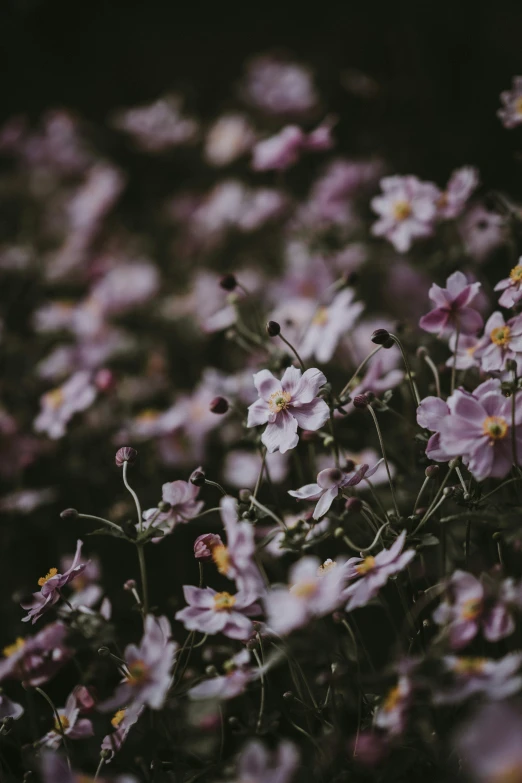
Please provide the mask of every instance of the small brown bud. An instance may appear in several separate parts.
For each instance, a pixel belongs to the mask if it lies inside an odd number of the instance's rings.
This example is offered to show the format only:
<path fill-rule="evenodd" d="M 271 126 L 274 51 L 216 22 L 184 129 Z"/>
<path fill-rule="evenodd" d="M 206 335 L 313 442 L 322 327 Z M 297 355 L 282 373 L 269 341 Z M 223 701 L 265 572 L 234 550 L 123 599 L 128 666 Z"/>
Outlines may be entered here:
<path fill-rule="evenodd" d="M 135 463 L 137 456 L 138 452 L 133 448 L 128 446 L 124 446 L 119 449 L 116 454 L 115 459 L 117 467 L 122 467 L 125 462 L 127 462 L 131 465 Z"/>
<path fill-rule="evenodd" d="M 440 467 L 437 465 L 434 464 L 427 466 L 425 470 L 425 474 L 426 478 L 432 479 L 436 479 L 440 471 Z"/>
<path fill-rule="evenodd" d="M 210 404 L 209 408 L 212 413 L 221 415 L 226 413 L 229 409 L 229 404 L 227 400 L 223 397 L 218 396 L 213 399 Z"/>
<path fill-rule="evenodd" d="M 76 509 L 72 508 L 69 508 L 64 510 L 60 513 L 60 517 L 63 519 L 70 520 L 78 518 L 79 514 L 79 513 Z"/>
<path fill-rule="evenodd" d="M 363 410 L 367 408 L 369 404 L 369 400 L 365 394 L 358 394 L 353 399 L 353 404 L 355 408 Z"/>
<path fill-rule="evenodd" d="M 226 274 L 221 278 L 219 283 L 220 287 L 227 291 L 233 291 L 237 286 L 237 281 L 236 276 L 230 273 Z"/>
<path fill-rule="evenodd" d="M 272 337 L 278 336 L 280 334 L 281 330 L 280 324 L 274 321 L 269 321 L 266 326 L 266 330 L 269 336 Z"/>

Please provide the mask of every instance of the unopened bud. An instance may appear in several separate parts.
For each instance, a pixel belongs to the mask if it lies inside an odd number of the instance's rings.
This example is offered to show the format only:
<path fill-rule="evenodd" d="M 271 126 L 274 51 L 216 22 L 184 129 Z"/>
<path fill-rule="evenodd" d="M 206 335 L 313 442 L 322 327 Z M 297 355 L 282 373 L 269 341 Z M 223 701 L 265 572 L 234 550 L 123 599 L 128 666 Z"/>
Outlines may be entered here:
<path fill-rule="evenodd" d="M 133 579 L 129 579 L 128 581 L 127 579 L 123 585 L 123 589 L 127 591 L 131 592 L 136 589 L 137 584 L 135 580 Z"/>
<path fill-rule="evenodd" d="M 221 538 L 218 534 L 207 533 L 199 536 L 194 543 L 194 555 L 196 559 L 204 562 L 212 560 L 212 551 L 217 546 L 223 546 L 223 542 Z"/>
<path fill-rule="evenodd" d="M 166 501 L 162 500 L 158 503 L 157 507 L 160 512 L 165 513 L 170 511 L 172 507 L 170 503 Z"/>
<path fill-rule="evenodd" d="M 362 502 L 359 498 L 355 497 L 350 497 L 352 498 L 348 498 L 345 504 L 345 509 L 352 513 L 357 513 L 361 510 L 363 506 Z"/>
<path fill-rule="evenodd" d="M 390 335 L 389 331 L 383 328 L 379 328 L 372 333 L 371 337 L 371 341 L 375 344 L 379 345 L 383 345 L 390 340 Z"/>
<path fill-rule="evenodd" d="M 189 479 L 192 484 L 199 487 L 204 485 L 206 477 L 205 473 L 201 468 L 194 470 Z"/>
<path fill-rule="evenodd" d="M 283 693 L 283 698 L 288 701 L 294 699 L 294 694 L 292 693 L 293 692 L 289 690 Z"/>
<path fill-rule="evenodd" d="M 425 470 L 425 474 L 426 478 L 433 479 L 437 478 L 438 475 L 440 471 L 440 467 L 437 465 L 432 464 L 432 465 L 427 466 Z"/>
<path fill-rule="evenodd" d="M 122 467 L 125 462 L 127 462 L 131 465 L 135 463 L 137 456 L 138 452 L 133 448 L 128 446 L 124 446 L 119 449 L 116 454 L 115 459 L 117 467 Z"/>
<path fill-rule="evenodd" d="M 103 658 L 107 658 L 111 655 L 110 650 L 107 646 L 103 646 L 99 648 L 98 649 L 98 655 Z"/>
<path fill-rule="evenodd" d="M 104 749 L 100 751 L 100 758 L 104 760 L 108 759 L 111 757 L 112 753 L 113 752 L 107 749 Z"/>
<path fill-rule="evenodd" d="M 102 392 L 107 392 L 113 389 L 116 383 L 116 378 L 113 372 L 107 368 L 101 368 L 96 374 L 94 382 L 97 388 Z"/>
<path fill-rule="evenodd" d="M 348 473 L 352 472 L 355 468 L 355 463 L 352 459 L 347 459 L 344 464 L 344 468 L 343 466 L 344 471 Z"/>
<path fill-rule="evenodd" d="M 210 404 L 209 408 L 212 413 L 221 415 L 226 413 L 229 409 L 229 404 L 227 400 L 223 397 L 218 396 L 213 399 Z"/>
<path fill-rule="evenodd" d="M 237 281 L 236 276 L 230 273 L 226 274 L 221 278 L 219 283 L 220 287 L 227 291 L 233 291 L 237 286 Z"/>
<path fill-rule="evenodd" d="M 274 321 L 269 321 L 266 326 L 266 330 L 269 336 L 272 337 L 278 336 L 280 334 L 281 330 L 280 324 Z"/>
<path fill-rule="evenodd" d="M 79 512 L 75 509 L 73 508 L 69 508 L 67 509 L 66 509 L 60 513 L 60 517 L 63 519 L 70 520 L 75 519 L 79 516 Z"/>
<path fill-rule="evenodd" d="M 337 538 L 341 538 L 344 534 L 344 529 L 341 527 L 337 527 L 334 531 L 334 537 Z"/>
<path fill-rule="evenodd" d="M 506 359 L 505 366 L 507 370 L 512 371 L 516 371 L 517 369 L 517 365 L 516 361 L 511 358 L 507 358 L 509 359 Z"/>
<path fill-rule="evenodd" d="M 216 667 L 214 665 L 210 665 L 205 668 L 205 673 L 209 676 L 216 676 L 218 672 L 217 671 Z"/>
<path fill-rule="evenodd" d="M 247 489 L 240 489 L 238 495 L 240 502 L 245 503 L 249 502 L 251 498 L 252 494 L 251 490 Z"/>
<path fill-rule="evenodd" d="M 366 409 L 369 404 L 369 400 L 365 394 L 358 394 L 353 399 L 353 404 L 355 408 L 360 409 Z"/>

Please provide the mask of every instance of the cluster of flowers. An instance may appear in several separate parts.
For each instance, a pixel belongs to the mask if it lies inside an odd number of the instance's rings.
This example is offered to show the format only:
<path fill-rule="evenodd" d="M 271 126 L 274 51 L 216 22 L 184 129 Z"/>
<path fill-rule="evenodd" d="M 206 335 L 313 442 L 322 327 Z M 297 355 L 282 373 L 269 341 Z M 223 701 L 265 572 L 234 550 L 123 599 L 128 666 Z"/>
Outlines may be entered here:
<path fill-rule="evenodd" d="M 38 282 L 27 312 L 7 311 L 0 334 L 6 369 L 0 412 L 0 475 L 8 487 L 0 500 L 7 521 L 26 513 L 26 524 L 73 526 L 100 537 L 99 557 L 84 557 L 82 544 L 38 580 L 39 591 L 6 601 L 8 615 L 24 623 L 2 650 L 0 680 L 0 766 L 7 782 L 40 773 L 45 783 L 97 780 L 256 781 L 383 780 L 383 774 L 456 779 L 462 772 L 479 783 L 511 783 L 522 779 L 521 513 L 522 451 L 522 261 L 514 258 L 516 209 L 507 216 L 487 208 L 479 192 L 479 173 L 468 164 L 452 173 L 444 189 L 413 176 L 390 176 L 385 160 L 346 158 L 334 152 L 336 119 L 320 101 L 311 69 L 270 54 L 249 62 L 234 98 L 237 107 L 206 124 L 188 111 L 180 95 L 166 95 L 149 105 L 116 111 L 106 129 L 138 156 L 160 156 L 175 168 L 178 147 L 214 180 L 208 189 L 162 193 L 148 234 L 132 230 L 125 199 L 129 176 L 98 155 L 80 123 L 65 112 L 48 113 L 37 130 L 16 117 L 0 130 L 0 154 L 6 158 L 5 193 L 18 205 L 26 220 L 13 220 L 12 237 L 0 247 L 0 269 L 11 297 L 20 280 Z M 114 445 L 126 495 L 115 502 L 106 469 L 92 464 L 93 443 L 106 455 Z M 80 511 L 69 507 L 54 521 L 61 490 L 69 479 L 81 499 L 78 478 L 88 487 Z M 522 123 L 519 77 L 499 113 L 507 129 Z M 104 587 L 103 565 L 120 550 L 125 576 L 121 589 Z M 138 443 L 148 483 L 137 495 L 128 478 L 137 454 Z M 308 160 L 309 183 L 294 185 L 290 171 Z M 21 400 L 18 377 L 31 365 L 31 384 Z M 23 592 L 32 562 L 16 577 Z M 5 558 L 21 542 L 12 534 Z M 199 368 L 186 358 L 206 356 Z M 275 182 L 256 177 L 276 171 Z"/>

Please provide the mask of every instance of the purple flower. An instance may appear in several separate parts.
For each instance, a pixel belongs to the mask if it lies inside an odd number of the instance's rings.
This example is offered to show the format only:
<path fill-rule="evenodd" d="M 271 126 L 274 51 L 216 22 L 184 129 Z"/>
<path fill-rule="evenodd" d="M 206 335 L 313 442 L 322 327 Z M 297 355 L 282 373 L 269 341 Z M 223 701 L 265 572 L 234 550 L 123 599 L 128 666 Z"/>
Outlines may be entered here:
<path fill-rule="evenodd" d="M 28 615 L 21 620 L 26 623 L 30 620 L 34 624 L 40 617 L 60 600 L 61 596 L 61 589 L 72 581 L 78 574 L 82 573 L 87 564 L 79 562 L 81 555 L 82 541 L 78 539 L 77 547 L 74 559 L 69 569 L 62 574 L 58 573 L 57 568 L 51 568 L 46 576 L 42 577 L 38 580 L 38 584 L 41 588 L 39 592 L 33 593 L 33 601 L 21 604 L 22 608 L 28 611 Z"/>
<path fill-rule="evenodd" d="M 65 434 L 67 424 L 76 412 L 84 411 L 91 406 L 97 395 L 97 390 L 91 379 L 91 373 L 85 370 L 81 370 L 73 374 L 66 383 L 44 394 L 41 401 L 42 410 L 33 423 L 36 431 L 46 433 L 50 439 L 61 439 Z"/>
<path fill-rule="evenodd" d="M 456 737 L 456 747 L 465 767 L 471 774 L 471 780 L 475 783 L 517 783 L 522 777 L 522 744 L 520 740 L 522 729 L 522 713 L 519 707 L 508 703 L 492 703 L 483 707 L 478 714 L 459 731 Z"/>
<path fill-rule="evenodd" d="M 165 483 L 162 488 L 162 500 L 172 506 L 167 512 L 158 512 L 157 508 L 148 509 L 143 514 L 143 518 L 147 527 L 151 526 L 163 530 L 165 534 L 171 533 L 177 525 L 186 523 L 198 515 L 203 507 L 204 503 L 196 499 L 200 488 L 191 483 L 181 480 Z M 163 540 L 164 536 L 152 540 L 156 542 Z"/>
<path fill-rule="evenodd" d="M 254 107 L 270 115 L 301 115 L 310 113 L 317 105 L 318 97 L 313 82 L 313 76 L 309 68 L 294 62 L 288 62 L 269 55 L 263 55 L 254 59 L 248 64 L 247 71 L 242 87 L 242 95 L 247 102 Z"/>
<path fill-rule="evenodd" d="M 234 656 L 226 664 L 226 674 L 210 678 L 195 686 L 189 690 L 188 694 L 191 699 L 196 700 L 214 699 L 223 700 L 229 700 L 244 692 L 248 684 L 259 675 L 250 665 L 250 654 L 248 650 L 244 649 Z"/>
<path fill-rule="evenodd" d="M 391 688 L 377 710 L 374 717 L 374 726 L 389 733 L 390 735 L 395 736 L 403 733 L 406 726 L 406 722 L 408 711 L 412 701 L 413 690 L 410 677 L 406 675 L 401 675 L 398 680 L 396 685 Z"/>
<path fill-rule="evenodd" d="M 522 315 L 511 319 L 506 323 L 502 314 L 497 310 L 490 317 L 485 326 L 485 333 L 474 349 L 473 358 L 479 360 L 482 370 L 489 373 L 500 372 L 505 370 L 506 359 L 516 360 L 518 372 L 522 367 Z"/>
<path fill-rule="evenodd" d="M 12 718 L 13 720 L 17 720 L 24 714 L 24 708 L 19 704 L 14 702 L 2 692 L 0 692 L 0 722 L 6 718 Z"/>
<path fill-rule="evenodd" d="M 475 191 L 479 183 L 478 171 L 473 167 L 469 166 L 465 166 L 454 171 L 451 176 L 445 191 L 441 195 L 437 204 L 438 213 L 441 218 L 448 219 L 454 219 L 460 215 L 472 193 Z"/>
<path fill-rule="evenodd" d="M 70 769 L 66 761 L 57 754 L 50 751 L 42 754 L 42 777 L 43 783 L 89 783 L 92 779 L 82 774 Z M 137 778 L 124 774 L 110 780 L 114 783 L 138 783 Z M 98 783 L 108 783 L 108 779 L 104 777 L 97 777 Z"/>
<path fill-rule="evenodd" d="M 445 365 L 453 369 L 453 365 L 457 370 L 463 370 L 479 366 L 474 354 L 479 344 L 479 338 L 475 335 L 468 335 L 462 334 L 458 335 L 454 331 L 449 338 L 448 345 L 453 355 L 448 358 Z M 455 349 L 456 351 L 456 360 L 455 357 Z"/>
<path fill-rule="evenodd" d="M 500 95 L 500 99 L 502 104 L 502 108 L 498 110 L 497 115 L 501 120 L 505 128 L 511 129 L 522 123 L 522 76 L 514 76 L 512 82 L 512 86 L 511 90 L 503 91 Z"/>
<path fill-rule="evenodd" d="M 299 755 L 295 746 L 287 741 L 281 742 L 275 752 L 269 752 L 263 744 L 257 740 L 251 740 L 245 746 L 238 761 L 237 776 L 234 783 L 243 783 L 250 781 L 257 783 L 288 783 L 292 778 L 297 768 L 299 761 Z"/>
<path fill-rule="evenodd" d="M 130 714 L 136 714 L 144 704 L 154 710 L 162 709 L 171 681 L 171 672 L 178 644 L 171 640 L 171 630 L 169 622 L 166 617 L 156 617 L 148 614 L 145 619 L 144 633 L 139 646 L 131 644 L 126 647 L 124 657 L 128 673 L 111 698 L 99 706 L 100 710 L 107 712 L 123 705 L 129 706 Z"/>
<path fill-rule="evenodd" d="M 194 544 L 194 555 L 196 559 L 205 562 L 212 561 L 212 551 L 215 546 L 223 546 L 223 541 L 219 535 L 210 533 L 199 535 Z"/>
<path fill-rule="evenodd" d="M 255 554 L 254 529 L 248 521 L 239 521 L 236 502 L 234 498 L 227 496 L 220 500 L 220 511 L 227 537 L 227 542 L 226 546 L 222 543 L 212 547 L 211 555 L 220 573 L 235 581 L 239 591 L 249 594 L 254 597 L 260 596 L 264 591 L 264 582 L 254 559 Z"/>
<path fill-rule="evenodd" d="M 282 454 L 295 447 L 299 440 L 297 433 L 298 426 L 306 430 L 315 431 L 321 428 L 329 418 L 330 412 L 325 401 L 317 397 L 318 390 L 327 382 L 324 374 L 317 369 L 308 369 L 302 374 L 300 370 L 294 367 L 288 367 L 280 381 L 275 378 L 269 370 L 262 370 L 254 375 L 254 382 L 260 398 L 249 406 L 247 426 L 252 427 L 269 423 L 262 435 L 262 441 L 270 453 L 279 450 Z"/>
<path fill-rule="evenodd" d="M 78 702 L 78 689 L 84 686 L 77 686 L 69 696 L 66 702 L 65 707 L 57 710 L 60 720 L 55 716 L 53 729 L 48 732 L 40 741 L 40 743 L 50 748 L 55 749 L 59 747 L 63 739 L 63 735 L 72 740 L 77 739 L 82 739 L 93 736 L 94 733 L 92 724 L 89 719 L 80 717 L 82 706 L 81 700 Z"/>
<path fill-rule="evenodd" d="M 68 628 L 61 622 L 53 622 L 34 636 L 25 638 L 18 637 L 15 642 L 3 648 L 4 657 L 0 662 L 0 681 L 8 678 L 20 680 L 24 684 L 36 687 L 45 683 L 72 657 L 72 651 L 63 644 Z"/>
<path fill-rule="evenodd" d="M 337 294 L 330 305 L 318 308 L 304 336 L 299 348 L 299 352 L 304 359 L 314 356 L 318 362 L 325 363 L 331 360 L 340 341 L 351 329 L 364 308 L 362 303 L 353 301 L 354 297 L 354 291 L 348 287 Z"/>
<path fill-rule="evenodd" d="M 452 457 L 462 456 L 465 463 L 476 480 L 481 481 L 488 477 L 503 478 L 509 471 L 513 463 L 513 447 L 511 433 L 512 414 L 511 409 L 511 401 L 500 394 L 500 382 L 494 380 L 486 382 L 477 388 L 473 395 L 462 392 L 454 396 L 451 406 L 450 414 L 440 422 L 440 445 L 444 453 Z M 522 452 L 522 407 L 515 412 L 515 435 L 518 454 Z"/>
<path fill-rule="evenodd" d="M 295 125 L 289 125 L 285 127 L 275 135 L 261 141 L 254 146 L 253 151 L 252 168 L 256 171 L 278 170 L 282 171 L 287 169 L 298 161 L 302 153 L 306 151 L 322 151 L 331 149 L 334 143 L 331 134 L 332 125 L 331 121 L 326 121 L 308 135 Z"/>
<path fill-rule="evenodd" d="M 289 577 L 289 587 L 275 587 L 268 592 L 265 599 L 268 629 L 279 635 L 285 635 L 298 628 L 305 626 L 312 618 L 324 616 L 334 611 L 342 603 L 343 589 L 347 577 L 344 563 L 327 560 L 321 565 L 319 558 L 306 556 L 291 567 Z"/>
<path fill-rule="evenodd" d="M 346 564 L 348 580 L 356 580 L 343 591 L 343 599 L 348 599 L 346 606 L 346 612 L 354 609 L 365 605 L 376 596 L 380 589 L 388 580 L 392 576 L 403 570 L 415 556 L 415 550 L 403 550 L 407 531 L 403 531 L 394 542 L 390 549 L 384 549 L 375 556 L 359 557 L 350 558 Z"/>
<path fill-rule="evenodd" d="M 495 642 L 510 635 L 515 629 L 514 621 L 508 605 L 508 600 L 512 598 L 513 589 L 510 582 L 501 584 L 499 600 L 487 596 L 483 584 L 471 574 L 457 569 L 448 582 L 449 597 L 440 603 L 433 615 L 433 620 L 439 625 L 444 625 L 452 647 L 458 649 L 467 645 L 476 635 L 481 628 L 487 641 Z"/>
<path fill-rule="evenodd" d="M 458 389 L 445 403 L 440 397 L 430 396 L 423 399 L 417 409 L 417 423 L 422 427 L 432 431 L 434 433 L 429 440 L 426 449 L 426 454 L 429 459 L 439 462 L 449 461 L 451 458 L 441 446 L 440 439 L 440 430 L 444 421 L 451 414 L 450 404 L 454 403 L 459 392 L 460 393 Z"/>
<path fill-rule="evenodd" d="M 369 478 L 377 471 L 383 460 L 381 459 L 370 469 L 367 464 L 363 464 L 356 470 L 346 473 L 336 468 L 330 468 L 320 471 L 317 477 L 317 483 L 306 485 L 297 490 L 292 490 L 287 493 L 298 499 L 319 500 L 313 512 L 313 518 L 318 519 L 326 514 L 330 508 L 333 501 L 342 489 L 358 485 L 364 478 Z"/>
<path fill-rule="evenodd" d="M 195 141 L 198 134 L 198 124 L 193 118 L 184 116 L 182 109 L 183 102 L 181 97 L 170 93 L 150 104 L 120 111 L 115 114 L 112 121 L 114 127 L 129 134 L 138 147 L 147 152 L 156 153 Z"/>
<path fill-rule="evenodd" d="M 188 630 L 192 630 L 211 635 L 222 633 L 232 639 L 246 640 L 252 635 L 254 627 L 249 617 L 254 616 L 261 613 L 261 607 L 255 603 L 257 596 L 241 591 L 233 595 L 227 592 L 217 592 L 208 587 L 203 589 L 185 585 L 183 589 L 188 606 L 175 614 L 176 619 L 182 622 Z"/>
<path fill-rule="evenodd" d="M 429 293 L 430 300 L 435 304 L 435 308 L 426 315 L 422 316 L 419 322 L 420 327 L 427 332 L 441 334 L 447 330 L 458 331 L 464 334 L 472 334 L 478 331 L 483 325 L 483 319 L 477 311 L 469 306 L 478 293 L 481 286 L 479 282 L 469 284 L 466 277 L 462 272 L 455 272 L 447 278 L 446 288 L 442 288 L 435 284 L 431 286 Z"/>
<path fill-rule="evenodd" d="M 405 252 L 409 250 L 413 239 L 432 235 L 437 212 L 437 204 L 440 198 L 440 192 L 434 184 L 421 182 L 416 176 L 393 176 L 382 178 L 381 183 L 383 194 L 372 199 L 371 204 L 372 208 L 380 217 L 372 227 L 372 233 L 377 236 L 385 236 L 399 252 Z"/>
<path fill-rule="evenodd" d="M 133 725 L 137 722 L 145 707 L 141 706 L 136 710 L 131 710 L 121 709 L 116 712 L 111 719 L 111 724 L 115 730 L 103 738 L 100 750 L 109 752 L 106 763 L 110 762 L 123 745 Z"/>
<path fill-rule="evenodd" d="M 522 689 L 522 677 L 519 673 L 522 662 L 522 653 L 512 653 L 497 661 L 491 659 L 476 657 L 445 656 L 442 661 L 448 681 L 443 685 L 437 686 L 433 695 L 434 704 L 454 704 L 459 703 L 477 694 L 492 700 L 499 700 L 507 698 Z"/>
<path fill-rule="evenodd" d="M 503 292 L 499 299 L 499 304 L 504 307 L 509 308 L 514 307 L 522 298 L 522 264 L 519 264 L 512 268 L 508 277 L 496 284 L 494 290 Z"/>

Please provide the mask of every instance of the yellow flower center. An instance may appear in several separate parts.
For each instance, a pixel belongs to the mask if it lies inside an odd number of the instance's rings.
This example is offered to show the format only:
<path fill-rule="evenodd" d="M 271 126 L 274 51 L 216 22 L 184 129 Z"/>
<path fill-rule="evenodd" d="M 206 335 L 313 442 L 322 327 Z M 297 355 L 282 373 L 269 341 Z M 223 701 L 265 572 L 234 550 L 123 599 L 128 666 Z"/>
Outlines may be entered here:
<path fill-rule="evenodd" d="M 323 576 L 327 573 L 332 570 L 337 566 L 337 562 L 331 559 L 327 559 L 323 564 L 319 566 L 317 573 L 319 577 Z"/>
<path fill-rule="evenodd" d="M 372 556 L 367 556 L 360 564 L 355 567 L 356 572 L 361 575 L 364 575 L 375 568 L 375 558 Z"/>
<path fill-rule="evenodd" d="M 114 715 L 111 720 L 111 725 L 115 728 L 116 728 L 120 725 L 123 720 L 125 716 L 125 712 L 127 712 L 123 709 L 119 709 Z"/>
<path fill-rule="evenodd" d="M 317 581 L 302 581 L 290 587 L 290 593 L 300 598 L 306 598 L 310 597 L 315 594 L 318 588 L 318 584 Z"/>
<path fill-rule="evenodd" d="M 25 639 L 21 637 L 17 637 L 14 643 L 8 645 L 3 648 L 3 653 L 5 657 L 9 657 L 22 649 L 25 645 Z"/>
<path fill-rule="evenodd" d="M 129 673 L 127 682 L 132 686 L 138 686 L 142 684 L 147 680 L 149 672 L 148 667 L 143 660 L 136 660 L 128 667 Z"/>
<path fill-rule="evenodd" d="M 63 713 L 59 713 L 60 722 L 56 717 L 54 721 L 54 728 L 53 726 L 55 732 L 61 734 L 67 730 L 70 726 L 69 720 Z"/>
<path fill-rule="evenodd" d="M 145 409 L 137 415 L 135 421 L 141 423 L 151 422 L 155 420 L 159 417 L 159 411 L 152 409 Z"/>
<path fill-rule="evenodd" d="M 236 598 L 227 592 L 225 590 L 224 592 L 216 593 L 213 598 L 214 602 L 214 611 L 228 611 L 233 607 L 236 602 Z"/>
<path fill-rule="evenodd" d="M 522 765 L 510 765 L 505 767 L 492 775 L 493 776 L 487 778 L 487 783 L 522 783 Z"/>
<path fill-rule="evenodd" d="M 42 577 L 38 579 L 38 585 L 41 587 L 47 583 L 51 578 L 55 576 L 58 572 L 57 568 L 54 567 L 49 570 L 45 577 Z"/>
<path fill-rule="evenodd" d="M 323 326 L 328 322 L 328 310 L 324 307 L 319 307 L 314 317 L 312 323 L 316 325 Z"/>
<path fill-rule="evenodd" d="M 489 437 L 491 441 L 503 439 L 507 435 L 508 429 L 508 424 L 505 418 L 498 416 L 488 416 L 483 423 L 483 433 Z"/>
<path fill-rule="evenodd" d="M 387 695 L 382 706 L 385 712 L 389 712 L 396 708 L 400 700 L 401 694 L 399 685 L 397 685 L 390 690 Z"/>
<path fill-rule="evenodd" d="M 279 390 L 270 395 L 269 400 L 268 399 L 269 408 L 273 413 L 277 413 L 287 408 L 291 400 L 291 396 L 290 393 L 282 390 Z"/>
<path fill-rule="evenodd" d="M 505 325 L 505 326 L 498 327 L 492 330 L 490 334 L 491 339 L 493 343 L 497 345 L 502 346 L 508 343 L 510 338 L 511 331 L 509 326 Z"/>
<path fill-rule="evenodd" d="M 45 402 L 47 406 L 54 410 L 56 410 L 62 405 L 64 400 L 64 396 L 61 388 L 56 388 L 46 393 L 44 397 Z"/>
<path fill-rule="evenodd" d="M 522 265 L 516 265 L 510 272 L 510 279 L 515 283 L 522 283 Z"/>
<path fill-rule="evenodd" d="M 482 601 L 479 599 L 470 599 L 464 603 L 461 612 L 461 617 L 466 620 L 475 620 L 481 614 L 482 608 Z"/>
<path fill-rule="evenodd" d="M 517 115 L 522 116 L 522 97 L 519 97 L 515 102 L 514 107 L 515 105 L 515 111 Z"/>
<path fill-rule="evenodd" d="M 468 675 L 480 674 L 483 672 L 486 659 L 479 657 L 462 657 L 455 663 L 454 670 L 457 674 Z"/>
<path fill-rule="evenodd" d="M 217 568 L 220 574 L 227 575 L 230 565 L 230 557 L 228 549 L 225 545 L 219 544 L 212 548 L 212 558 Z"/>
<path fill-rule="evenodd" d="M 466 349 L 466 353 L 471 356 L 474 354 L 478 347 L 478 343 L 475 345 L 473 345 L 469 347 Z"/>
<path fill-rule="evenodd" d="M 402 221 L 408 218 L 411 214 L 412 210 L 411 205 L 408 201 L 404 200 L 399 200 L 394 203 L 393 208 L 393 212 L 394 216 L 397 221 Z"/>

